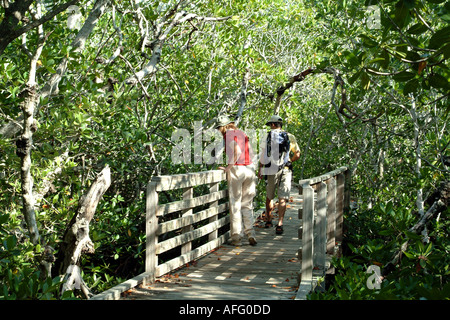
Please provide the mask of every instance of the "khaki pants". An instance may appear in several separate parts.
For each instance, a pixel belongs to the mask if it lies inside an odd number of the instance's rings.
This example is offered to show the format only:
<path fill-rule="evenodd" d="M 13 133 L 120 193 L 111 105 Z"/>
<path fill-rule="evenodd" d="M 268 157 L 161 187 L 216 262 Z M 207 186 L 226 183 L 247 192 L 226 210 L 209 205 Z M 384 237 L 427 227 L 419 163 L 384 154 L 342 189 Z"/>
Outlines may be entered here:
<path fill-rule="evenodd" d="M 253 165 L 246 166 L 234 165 L 230 170 L 227 176 L 229 192 L 230 216 L 230 232 L 232 241 L 239 241 L 243 232 L 248 237 L 255 237 L 255 232 L 253 226 L 254 222 L 253 211 L 253 199 L 256 194 L 256 179 Z"/>

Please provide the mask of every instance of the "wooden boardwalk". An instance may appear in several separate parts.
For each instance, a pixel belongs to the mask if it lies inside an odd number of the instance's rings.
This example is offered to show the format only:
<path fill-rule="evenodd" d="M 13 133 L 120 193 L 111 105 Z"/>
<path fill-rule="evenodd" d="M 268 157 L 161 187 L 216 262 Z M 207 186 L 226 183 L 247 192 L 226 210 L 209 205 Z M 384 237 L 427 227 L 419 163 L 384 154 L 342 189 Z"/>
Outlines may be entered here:
<path fill-rule="evenodd" d="M 301 242 L 298 238 L 298 230 L 301 222 L 298 218 L 298 210 L 302 204 L 302 197 L 296 188 L 291 191 L 291 200 L 286 211 L 284 222 L 284 233 L 280 235 L 275 235 L 275 228 L 265 229 L 260 219 L 256 219 L 255 226 L 257 245 L 252 247 L 245 241 L 238 247 L 224 244 L 212 252 L 189 264 L 161 277 L 157 278 L 155 282 L 146 286 L 142 284 L 127 291 L 122 294 L 121 300 L 286 300 L 295 299 L 300 271 L 300 263 L 298 259 L 298 251 L 301 246 Z M 277 218 L 272 221 L 276 224 Z"/>
<path fill-rule="evenodd" d="M 227 190 L 223 188 L 226 177 L 223 171 L 217 170 L 175 175 L 153 177 L 147 186 L 146 211 L 146 242 L 145 271 L 137 276 L 94 296 L 91 300 L 262 300 L 304 300 L 310 292 L 317 289 L 326 273 L 334 273 L 329 263 L 333 256 L 340 257 L 343 234 L 343 213 L 349 210 L 351 175 L 347 167 L 342 167 L 316 177 L 300 180 L 297 188 L 293 188 L 284 221 L 284 235 L 275 235 L 275 228 L 265 229 L 259 215 L 263 210 L 255 212 L 257 219 L 255 225 L 257 245 L 251 247 L 247 242 L 238 247 L 224 244 L 229 236 L 229 232 L 219 234 L 218 230 L 229 225 Z M 170 203 L 160 202 L 159 194 L 170 190 L 182 190 L 182 199 L 171 199 Z M 161 254 L 176 248 L 181 254 L 169 260 L 162 258 Z M 192 246 L 194 240 L 207 237 L 208 241 Z"/>

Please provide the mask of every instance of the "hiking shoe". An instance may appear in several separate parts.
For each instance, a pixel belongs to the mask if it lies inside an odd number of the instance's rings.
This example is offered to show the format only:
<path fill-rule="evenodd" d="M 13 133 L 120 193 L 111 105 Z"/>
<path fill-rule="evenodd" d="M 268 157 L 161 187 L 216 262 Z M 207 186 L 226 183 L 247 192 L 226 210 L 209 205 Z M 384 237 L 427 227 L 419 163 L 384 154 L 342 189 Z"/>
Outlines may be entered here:
<path fill-rule="evenodd" d="M 276 229 L 276 234 L 280 235 L 283 234 L 283 230 L 284 232 L 283 227 L 284 226 L 277 226 Z"/>
<path fill-rule="evenodd" d="M 255 246 L 257 243 L 255 239 L 256 238 L 251 237 L 248 239 L 251 246 Z"/>

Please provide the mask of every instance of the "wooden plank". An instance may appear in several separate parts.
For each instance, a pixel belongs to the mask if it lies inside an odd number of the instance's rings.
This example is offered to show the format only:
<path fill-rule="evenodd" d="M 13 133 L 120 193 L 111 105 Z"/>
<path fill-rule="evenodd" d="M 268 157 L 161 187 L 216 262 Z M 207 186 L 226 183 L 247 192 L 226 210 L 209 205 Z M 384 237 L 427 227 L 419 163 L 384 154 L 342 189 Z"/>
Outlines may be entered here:
<path fill-rule="evenodd" d="M 142 300 L 233 300 L 244 300 L 248 301 L 255 300 L 287 300 L 295 298 L 295 292 L 290 284 L 280 285 L 275 285 L 269 282 L 263 286 L 236 282 L 230 283 L 217 281 L 209 284 L 204 282 L 187 282 L 165 283 L 155 283 L 149 288 L 141 288 L 134 290 L 137 292 L 130 297 Z"/>
<path fill-rule="evenodd" d="M 251 262 L 247 261 L 239 260 L 241 262 L 231 261 L 222 261 L 222 260 L 215 263 L 209 263 L 208 265 L 198 269 L 198 273 L 201 273 L 202 275 L 215 274 L 219 273 L 228 272 L 235 274 L 251 274 L 262 273 L 267 274 L 268 269 L 262 261 Z M 278 273 L 283 274 L 291 272 L 298 272 L 298 267 L 297 263 L 292 262 L 290 265 L 280 264 L 279 268 L 272 268 L 269 275 L 273 275 Z"/>
<path fill-rule="evenodd" d="M 202 259 L 202 262 L 198 265 L 201 266 L 210 263 L 210 262 L 215 263 L 219 261 L 224 262 L 231 260 L 238 257 L 240 262 L 241 260 L 250 261 L 260 261 L 262 262 L 272 260 L 281 264 L 287 262 L 291 259 L 296 257 L 298 247 L 297 243 L 302 241 L 296 241 L 295 243 L 288 246 L 278 247 L 280 246 L 272 247 L 262 245 L 258 248 L 260 241 L 256 247 L 246 245 L 230 250 L 228 246 L 224 246 L 209 256 Z M 263 262 L 262 265 L 266 265 Z"/>
<path fill-rule="evenodd" d="M 217 207 L 214 207 L 203 210 L 188 216 L 185 216 L 165 222 L 159 224 L 158 231 L 158 235 L 159 235 L 175 230 L 179 229 L 188 225 L 191 225 L 200 221 L 216 216 L 221 213 L 226 211 L 228 208 L 228 202 L 222 204 Z"/>
<path fill-rule="evenodd" d="M 152 180 L 157 183 L 157 187 L 156 192 L 185 188 L 206 184 L 209 184 L 226 180 L 226 175 L 223 170 L 212 170 L 210 171 L 201 172 L 182 174 L 175 175 L 157 176 L 153 177 Z"/>
<path fill-rule="evenodd" d="M 219 228 L 224 226 L 229 223 L 229 216 L 225 216 L 219 220 L 215 221 L 197 229 L 190 231 L 158 243 L 156 250 L 156 254 L 160 254 L 176 247 L 192 241 L 203 236 L 208 234 Z"/>
<path fill-rule="evenodd" d="M 219 190 L 221 191 L 214 192 L 209 194 L 196 197 L 189 199 L 182 200 L 160 205 L 158 212 L 158 216 L 163 216 L 173 212 L 190 209 L 195 207 L 219 200 L 226 197 L 228 193 L 228 190 Z"/>
<path fill-rule="evenodd" d="M 263 287 L 265 285 L 272 285 L 274 284 L 287 286 L 292 285 L 296 285 L 296 281 L 299 275 L 280 272 L 277 274 L 265 274 L 261 273 L 255 274 L 237 274 L 233 272 L 226 273 L 222 276 L 215 274 L 204 274 L 200 277 L 195 277 L 181 273 L 182 275 L 177 277 L 181 282 L 195 284 L 200 284 L 207 287 L 212 286 L 234 286 L 244 288 L 250 288 L 253 286 Z M 179 275 L 180 273 L 175 274 Z M 285 280 L 289 279 L 289 281 Z"/>
<path fill-rule="evenodd" d="M 149 283 L 150 282 L 145 280 L 148 278 L 154 276 L 146 273 L 143 273 L 118 285 L 105 291 L 90 298 L 89 300 L 116 300 L 120 299 L 122 293 L 139 285 L 145 282 Z"/>

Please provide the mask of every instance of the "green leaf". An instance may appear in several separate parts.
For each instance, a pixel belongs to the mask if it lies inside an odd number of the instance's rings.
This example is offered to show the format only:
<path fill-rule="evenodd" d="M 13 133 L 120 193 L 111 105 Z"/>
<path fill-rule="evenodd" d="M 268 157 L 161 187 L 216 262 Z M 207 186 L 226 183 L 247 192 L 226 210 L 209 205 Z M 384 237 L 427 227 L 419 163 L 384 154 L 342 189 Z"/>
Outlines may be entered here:
<path fill-rule="evenodd" d="M 409 9 L 413 9 L 415 6 L 415 0 L 403 0 L 404 6 Z"/>
<path fill-rule="evenodd" d="M 393 230 L 387 229 L 383 230 L 382 230 L 378 232 L 378 234 L 384 236 L 388 236 L 394 234 Z"/>
<path fill-rule="evenodd" d="M 419 86 L 419 80 L 417 79 L 413 79 L 409 81 L 405 84 L 404 90 L 403 88 L 403 93 L 405 96 L 411 93 L 412 93 L 416 92 Z"/>
<path fill-rule="evenodd" d="M 366 72 L 362 72 L 361 79 L 361 85 L 364 90 L 368 90 L 370 86 L 370 79 Z"/>
<path fill-rule="evenodd" d="M 419 262 L 421 267 L 424 268 L 426 267 L 426 261 L 422 259 L 421 258 Z"/>
<path fill-rule="evenodd" d="M 449 59 L 450 57 L 450 43 L 448 44 L 446 44 L 442 49 L 444 55 L 444 59 Z"/>
<path fill-rule="evenodd" d="M 17 238 L 14 236 L 9 236 L 3 243 L 4 246 L 6 250 L 11 250 L 15 247 L 17 242 Z"/>
<path fill-rule="evenodd" d="M 449 86 L 448 79 L 447 79 L 443 76 L 439 74 L 433 74 L 429 79 L 429 83 L 432 87 L 436 88 L 440 88 L 444 89 L 448 87 Z"/>
<path fill-rule="evenodd" d="M 430 242 L 424 254 L 426 257 L 430 252 L 431 254 L 431 252 L 433 248 L 433 244 L 434 243 Z"/>
<path fill-rule="evenodd" d="M 354 53 L 349 51 L 345 51 L 344 54 L 345 57 L 347 61 L 350 65 L 354 67 L 358 65 L 359 65 L 359 61 L 357 57 Z"/>
<path fill-rule="evenodd" d="M 385 61 L 385 59 L 380 57 L 373 59 L 369 61 L 369 64 L 376 63 L 376 62 Z"/>
<path fill-rule="evenodd" d="M 9 215 L 7 214 L 2 214 L 4 215 L 0 215 L 0 225 L 6 223 L 8 221 L 9 217 Z"/>
<path fill-rule="evenodd" d="M 414 25 L 407 30 L 407 33 L 414 34 L 414 35 L 418 34 L 422 34 L 424 32 L 428 30 L 426 26 L 421 23 L 418 23 Z"/>
<path fill-rule="evenodd" d="M 348 82 L 350 85 L 354 83 L 361 75 L 362 74 L 362 70 L 359 70 L 359 71 L 354 74 L 354 75 L 349 78 Z"/>
<path fill-rule="evenodd" d="M 415 77 L 415 74 L 411 72 L 405 71 L 403 71 L 397 74 L 392 77 L 396 82 L 405 82 Z"/>
<path fill-rule="evenodd" d="M 437 49 L 441 47 L 443 45 L 449 42 L 450 42 L 450 26 L 447 26 L 436 32 L 430 39 L 429 46 L 433 49 Z"/>
<path fill-rule="evenodd" d="M 415 257 L 415 256 L 409 253 L 404 251 L 403 254 L 410 259 L 414 259 Z"/>
<path fill-rule="evenodd" d="M 407 231 L 405 231 L 405 235 L 408 236 L 406 237 L 412 240 L 419 240 L 419 241 L 421 240 L 421 236 L 415 233 Z"/>
<path fill-rule="evenodd" d="M 368 36 L 364 34 L 360 34 L 359 36 L 363 41 L 365 46 L 371 48 L 378 46 L 380 44 L 377 41 Z"/>
<path fill-rule="evenodd" d="M 384 58 L 384 61 L 382 62 L 380 62 L 380 66 L 386 69 L 387 68 L 388 68 L 390 60 L 390 56 L 388 52 L 385 50 L 383 50 L 383 51 L 380 55 L 381 58 Z"/>
<path fill-rule="evenodd" d="M 394 16 L 394 20 L 399 27 L 403 28 L 406 22 L 407 18 L 408 17 L 410 8 L 407 6 L 411 6 L 411 1 L 403 0 L 404 1 L 399 1 L 396 5 Z"/>

